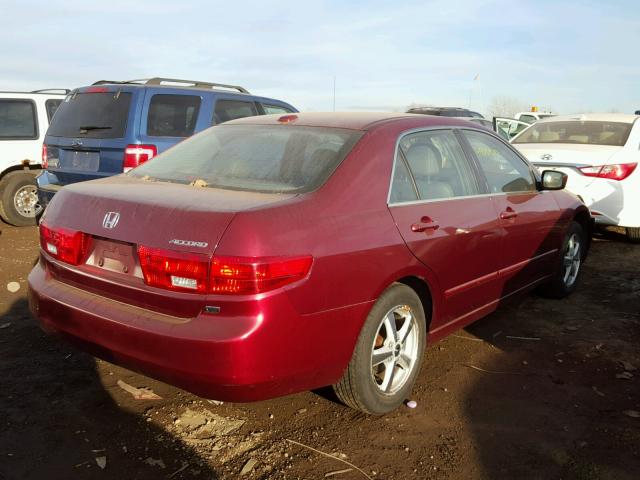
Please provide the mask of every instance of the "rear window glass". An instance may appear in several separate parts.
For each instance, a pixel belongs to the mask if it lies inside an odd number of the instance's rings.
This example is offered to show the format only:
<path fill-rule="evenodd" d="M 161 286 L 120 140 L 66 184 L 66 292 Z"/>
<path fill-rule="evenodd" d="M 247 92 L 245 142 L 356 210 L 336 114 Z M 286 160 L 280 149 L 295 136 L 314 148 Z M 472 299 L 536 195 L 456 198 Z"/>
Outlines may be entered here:
<path fill-rule="evenodd" d="M 59 106 L 62 102 L 62 99 L 49 99 L 45 101 L 45 104 L 48 121 L 49 120 L 50 122 L 55 112 Z"/>
<path fill-rule="evenodd" d="M 235 190 L 276 193 L 310 191 L 323 184 L 361 136 L 362 132 L 350 130 L 309 127 L 285 126 L 223 125 L 207 130 L 180 143 L 129 173 L 134 176 L 155 180 Z"/>
<path fill-rule="evenodd" d="M 632 127 L 632 123 L 591 121 L 551 121 L 549 122 L 535 123 L 519 136 L 513 140 L 513 144 L 540 143 L 584 144 L 597 145 L 624 146 L 627 140 Z"/>
<path fill-rule="evenodd" d="M 34 103 L 30 101 L 6 99 L 8 100 L 0 100 L 0 139 L 33 139 L 38 137 Z"/>
<path fill-rule="evenodd" d="M 185 137 L 193 135 L 198 116 L 201 100 L 199 96 L 187 95 L 156 94 L 152 98 L 149 107 L 149 111 L 147 121 L 147 135 L 152 136 Z"/>
<path fill-rule="evenodd" d="M 215 105 L 214 118 L 214 123 L 221 123 L 235 119 L 258 115 L 258 114 L 255 104 L 252 102 L 229 100 L 218 100 Z"/>
<path fill-rule="evenodd" d="M 119 92 L 82 93 L 70 94 L 58 108 L 46 135 L 60 137 L 112 138 L 122 138 L 126 131 L 127 121 L 131 99 L 131 93 Z"/>

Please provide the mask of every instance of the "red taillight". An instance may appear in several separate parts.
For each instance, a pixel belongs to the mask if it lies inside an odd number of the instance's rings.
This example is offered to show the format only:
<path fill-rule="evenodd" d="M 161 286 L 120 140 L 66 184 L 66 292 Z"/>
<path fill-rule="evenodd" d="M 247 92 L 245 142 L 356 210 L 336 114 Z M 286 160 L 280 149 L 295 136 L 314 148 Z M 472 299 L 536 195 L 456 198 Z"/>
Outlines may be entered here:
<path fill-rule="evenodd" d="M 47 169 L 48 167 L 47 147 L 47 145 L 43 143 L 42 148 L 42 153 L 41 164 L 43 169 Z"/>
<path fill-rule="evenodd" d="M 138 246 L 138 252 L 145 283 L 151 286 L 177 291 L 219 294 L 258 294 L 278 288 L 306 277 L 312 264 L 312 256 L 286 258 L 278 257 L 255 258 L 251 257 L 214 257 L 210 262 L 208 256 L 197 254 Z"/>
<path fill-rule="evenodd" d="M 85 89 L 83 93 L 105 93 L 109 91 L 110 90 L 106 87 L 97 87 L 93 86 L 95 87 L 90 87 Z"/>
<path fill-rule="evenodd" d="M 618 181 L 623 180 L 633 173 L 637 166 L 637 163 L 629 163 L 625 164 L 621 164 L 587 167 L 583 167 L 579 169 L 585 176 L 609 179 Z"/>
<path fill-rule="evenodd" d="M 40 231 L 40 243 L 43 250 L 53 257 L 61 261 L 74 265 L 78 265 L 85 261 L 91 245 L 91 237 L 85 233 L 61 228 L 50 228 L 41 223 L 39 227 Z"/>
<path fill-rule="evenodd" d="M 139 246 L 138 253 L 145 283 L 152 286 L 177 291 L 197 292 L 206 293 L 208 285 L 209 257 L 203 255 Z"/>
<path fill-rule="evenodd" d="M 154 157 L 157 153 L 157 147 L 154 145 L 144 145 L 130 144 L 125 149 L 123 165 L 123 172 L 127 172 Z"/>
<path fill-rule="evenodd" d="M 214 256 L 211 264 L 210 287 L 210 293 L 229 294 L 254 294 L 264 292 L 278 288 L 306 277 L 312 264 L 312 256 L 307 256 L 291 258 L 270 257 L 262 258 L 240 257 L 218 257 Z"/>

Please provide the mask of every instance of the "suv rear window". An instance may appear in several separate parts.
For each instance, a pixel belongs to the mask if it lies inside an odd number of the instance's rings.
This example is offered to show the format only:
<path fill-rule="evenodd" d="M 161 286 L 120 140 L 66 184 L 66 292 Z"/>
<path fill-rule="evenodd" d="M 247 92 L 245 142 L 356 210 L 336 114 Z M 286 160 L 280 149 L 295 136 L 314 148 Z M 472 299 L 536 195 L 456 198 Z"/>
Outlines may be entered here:
<path fill-rule="evenodd" d="M 0 101 L 0 139 L 34 139 L 38 137 L 35 110 L 35 106 L 33 102 L 28 100 L 22 100 L 4 99 Z"/>
<path fill-rule="evenodd" d="M 256 108 L 254 102 L 230 100 L 218 100 L 215 105 L 214 118 L 214 123 L 221 123 L 239 118 L 259 115 Z"/>
<path fill-rule="evenodd" d="M 70 94 L 58 108 L 47 133 L 49 135 L 59 137 L 113 138 L 122 138 L 125 134 L 131 98 L 131 92 L 112 92 L 82 93 Z"/>
<path fill-rule="evenodd" d="M 155 94 L 151 99 L 147 121 L 147 135 L 152 136 L 183 137 L 187 137 L 193 134 L 198 116 L 201 101 L 200 97 L 191 95 Z"/>
<path fill-rule="evenodd" d="M 178 144 L 150 161 L 131 171 L 130 175 L 155 180 L 234 190 L 275 193 L 291 193 L 311 191 L 323 184 L 363 134 L 352 130 L 293 126 L 221 125 L 207 130 Z"/>

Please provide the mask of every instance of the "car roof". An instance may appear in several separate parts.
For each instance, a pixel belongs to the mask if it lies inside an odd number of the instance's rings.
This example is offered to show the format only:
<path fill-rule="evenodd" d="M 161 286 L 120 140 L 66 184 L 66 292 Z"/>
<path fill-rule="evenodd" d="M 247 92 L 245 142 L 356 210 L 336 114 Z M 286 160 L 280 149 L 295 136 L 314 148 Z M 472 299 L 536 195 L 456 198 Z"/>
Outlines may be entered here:
<path fill-rule="evenodd" d="M 247 117 L 227 122 L 223 125 L 239 124 L 256 125 L 282 125 L 281 118 L 286 117 L 297 117 L 290 122 L 295 125 L 306 126 L 348 129 L 366 131 L 381 125 L 406 120 L 414 120 L 419 127 L 438 126 L 471 126 L 477 128 L 477 124 L 458 118 L 396 112 L 306 112 L 282 115 L 282 114 Z"/>
<path fill-rule="evenodd" d="M 578 114 L 549 117 L 540 120 L 535 123 L 547 123 L 563 121 L 590 121 L 611 122 L 634 123 L 640 116 L 631 114 L 615 113 L 585 113 L 583 114 Z"/>

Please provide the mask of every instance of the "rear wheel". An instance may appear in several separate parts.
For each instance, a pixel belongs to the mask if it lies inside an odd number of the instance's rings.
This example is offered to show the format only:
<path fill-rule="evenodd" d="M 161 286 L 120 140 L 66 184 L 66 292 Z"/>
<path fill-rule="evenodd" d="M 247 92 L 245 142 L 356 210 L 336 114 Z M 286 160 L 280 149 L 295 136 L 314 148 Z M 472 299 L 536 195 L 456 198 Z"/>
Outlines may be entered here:
<path fill-rule="evenodd" d="M 560 264 L 557 268 L 551 280 L 540 289 L 541 293 L 546 296 L 553 298 L 564 298 L 573 292 L 577 285 L 582 264 L 586 251 L 586 239 L 583 227 L 578 222 L 572 222 L 565 236 L 561 250 L 561 254 L 559 260 Z"/>
<path fill-rule="evenodd" d="M 631 228 L 627 227 L 626 230 L 627 237 L 631 242 L 636 243 L 640 243 L 640 228 L 636 227 L 635 228 Z"/>
<path fill-rule="evenodd" d="M 426 341 L 426 325 L 424 313 L 420 299 L 412 289 L 403 284 L 394 284 L 381 295 L 369 314 L 360 334 L 351 360 L 342 378 L 333 388 L 342 402 L 351 407 L 367 413 L 379 415 L 394 410 L 408 397 L 419 372 Z"/>
<path fill-rule="evenodd" d="M 7 174 L 0 182 L 0 216 L 8 223 L 15 226 L 28 226 L 36 224 L 36 216 L 40 213 L 42 209 L 38 200 L 35 177 L 31 172 L 21 171 L 15 171 Z"/>

